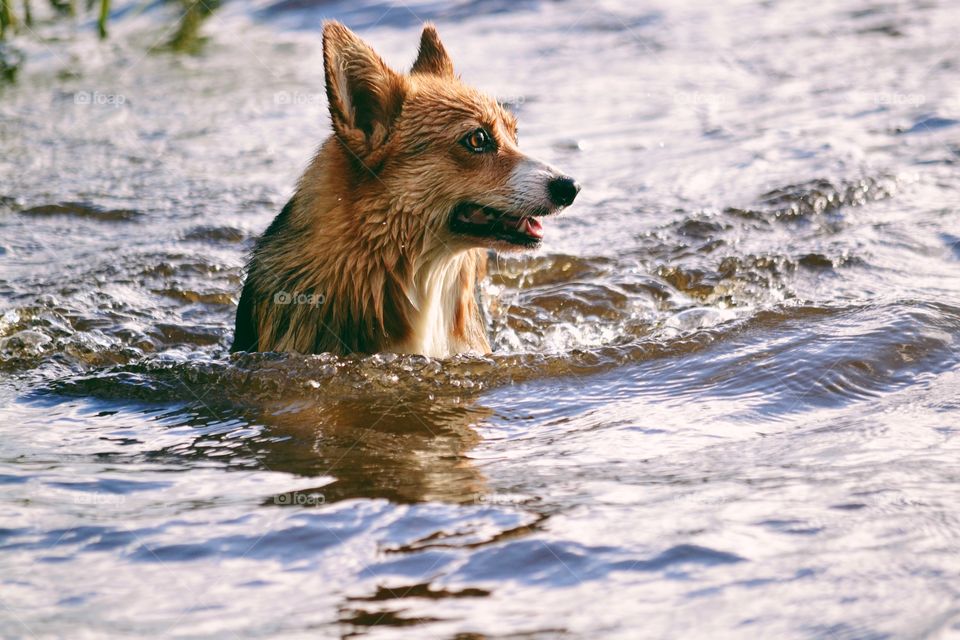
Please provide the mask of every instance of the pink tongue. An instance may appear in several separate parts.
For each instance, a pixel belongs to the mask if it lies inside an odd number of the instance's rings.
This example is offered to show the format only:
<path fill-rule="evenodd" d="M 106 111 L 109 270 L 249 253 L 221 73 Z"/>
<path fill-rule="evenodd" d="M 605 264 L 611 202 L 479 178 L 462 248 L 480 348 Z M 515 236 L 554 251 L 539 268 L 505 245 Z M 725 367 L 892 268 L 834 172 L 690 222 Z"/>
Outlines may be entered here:
<path fill-rule="evenodd" d="M 527 235 L 537 238 L 543 238 L 543 230 L 540 221 L 532 217 L 524 217 L 521 223 L 522 229 Z"/>

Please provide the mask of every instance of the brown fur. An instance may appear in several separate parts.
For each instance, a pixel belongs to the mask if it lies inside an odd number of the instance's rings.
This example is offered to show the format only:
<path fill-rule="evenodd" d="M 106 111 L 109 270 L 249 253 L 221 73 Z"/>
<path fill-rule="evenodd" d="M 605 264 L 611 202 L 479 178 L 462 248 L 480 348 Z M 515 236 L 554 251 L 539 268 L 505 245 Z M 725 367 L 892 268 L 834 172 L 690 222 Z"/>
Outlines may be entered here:
<path fill-rule="evenodd" d="M 323 143 L 297 185 L 293 198 L 252 252 L 237 318 L 237 336 L 232 350 L 353 353 L 369 353 L 392 350 L 442 356 L 465 351 L 490 352 L 475 291 L 484 274 L 487 247 L 451 233 L 448 223 L 450 211 L 464 199 L 505 208 L 516 205 L 508 180 L 523 156 L 516 146 L 516 120 L 496 102 L 460 81 L 432 25 L 423 30 L 418 57 L 409 75 L 396 73 L 366 44 L 340 23 L 325 23 L 323 45 L 327 94 L 334 134 Z M 456 144 L 465 131 L 483 125 L 498 139 L 497 154 L 471 155 Z M 278 294 L 318 297 L 315 304 L 278 302 Z"/>

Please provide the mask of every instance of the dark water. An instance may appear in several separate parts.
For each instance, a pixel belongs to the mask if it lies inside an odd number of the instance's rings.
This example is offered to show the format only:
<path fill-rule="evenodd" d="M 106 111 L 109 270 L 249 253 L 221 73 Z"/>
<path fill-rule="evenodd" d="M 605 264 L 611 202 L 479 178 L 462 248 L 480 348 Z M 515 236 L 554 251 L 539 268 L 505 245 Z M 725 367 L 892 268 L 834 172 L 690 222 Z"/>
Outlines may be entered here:
<path fill-rule="evenodd" d="M 843 3 L 332 2 L 230 2 L 207 23 L 209 39 L 198 58 L 147 51 L 167 38 L 175 8 L 123 9 L 107 44 L 96 44 L 93 29 L 55 26 L 21 42 L 29 60 L 18 84 L 0 90 L 0 637 L 414 637 L 419 638 L 952 637 L 960 633 L 960 347 L 960 46 L 960 13 L 952 2 Z M 570 212 L 549 224 L 542 253 L 498 259 L 485 292 L 497 354 L 488 358 L 227 356 L 244 254 L 290 193 L 294 180 L 327 129 L 318 23 L 326 16 L 346 20 L 398 67 L 412 62 L 421 20 L 435 20 L 464 78 L 509 102 L 520 116 L 522 147 L 576 175 L 585 189 Z"/>

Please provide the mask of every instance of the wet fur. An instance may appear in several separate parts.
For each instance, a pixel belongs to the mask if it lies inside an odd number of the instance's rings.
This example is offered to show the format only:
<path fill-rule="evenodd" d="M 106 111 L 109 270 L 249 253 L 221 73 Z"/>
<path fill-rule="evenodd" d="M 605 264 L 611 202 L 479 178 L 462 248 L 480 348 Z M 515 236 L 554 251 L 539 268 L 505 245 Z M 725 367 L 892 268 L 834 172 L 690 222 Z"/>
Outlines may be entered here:
<path fill-rule="evenodd" d="M 458 352 L 490 352 L 476 291 L 485 271 L 487 247 L 450 235 L 448 213 L 465 198 L 494 206 L 518 206 L 508 178 L 525 157 L 516 148 L 516 121 L 499 104 L 460 82 L 435 30 L 429 25 L 423 30 L 418 58 L 409 75 L 395 73 L 363 42 L 339 23 L 326 23 L 324 33 L 326 87 L 334 133 L 322 145 L 298 183 L 294 195 L 255 245 L 247 266 L 246 279 L 237 310 L 234 351 L 332 352 L 338 354 L 396 351 L 444 357 Z M 495 158 L 476 158 L 452 150 L 465 122 L 480 122 L 504 141 Z M 317 304 L 279 304 L 277 295 L 314 296 Z"/>

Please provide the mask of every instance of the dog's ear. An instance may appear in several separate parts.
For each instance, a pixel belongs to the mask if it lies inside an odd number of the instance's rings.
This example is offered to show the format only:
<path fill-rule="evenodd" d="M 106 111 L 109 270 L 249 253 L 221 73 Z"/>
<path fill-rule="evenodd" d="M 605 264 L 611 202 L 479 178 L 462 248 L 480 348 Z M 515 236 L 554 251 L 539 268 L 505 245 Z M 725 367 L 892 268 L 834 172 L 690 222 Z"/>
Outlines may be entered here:
<path fill-rule="evenodd" d="M 323 44 L 326 90 L 333 127 L 337 136 L 353 153 L 362 158 L 385 142 L 391 127 L 402 106 L 404 95 L 404 78 L 391 70 L 372 48 L 339 22 L 329 21 L 324 23 Z"/>
<path fill-rule="evenodd" d="M 427 23 L 423 29 L 420 42 L 418 56 L 412 68 L 411 73 L 418 74 L 432 74 L 442 76 L 452 76 L 454 72 L 453 64 L 443 45 L 435 28 L 432 24 Z"/>

